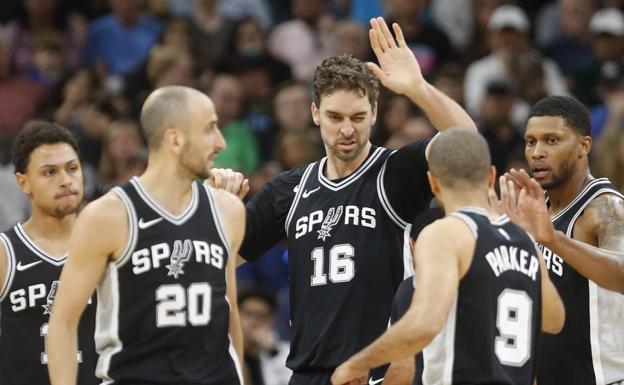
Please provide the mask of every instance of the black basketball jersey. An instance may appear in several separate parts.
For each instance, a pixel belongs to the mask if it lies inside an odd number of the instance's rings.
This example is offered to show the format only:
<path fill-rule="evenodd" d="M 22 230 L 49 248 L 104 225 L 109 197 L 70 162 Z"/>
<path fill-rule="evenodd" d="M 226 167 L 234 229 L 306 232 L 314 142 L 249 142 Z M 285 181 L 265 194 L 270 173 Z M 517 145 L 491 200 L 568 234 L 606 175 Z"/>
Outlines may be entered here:
<path fill-rule="evenodd" d="M 531 385 L 535 376 L 538 341 L 541 331 L 541 279 L 538 254 L 532 239 L 504 215 L 496 221 L 490 221 L 483 209 L 465 208 L 451 214 L 465 221 L 474 233 L 476 244 L 471 264 L 459 283 L 458 291 L 449 313 L 445 327 L 423 351 L 424 368 L 421 384 L 472 384 Z"/>
<path fill-rule="evenodd" d="M 129 222 L 129 240 L 125 251 L 117 260 L 109 263 L 102 282 L 97 287 L 98 297 L 96 343 L 100 356 L 96 374 L 107 384 L 194 384 L 231 385 L 241 384 L 239 363 L 228 335 L 229 325 L 229 305 L 226 298 L 226 266 L 230 251 L 218 210 L 209 187 L 193 182 L 190 206 L 176 217 L 169 213 L 150 197 L 137 177 L 113 190 L 125 204 Z"/>
<path fill-rule="evenodd" d="M 0 235 L 0 247 L 4 247 L 8 264 L 3 287 L 0 287 L 0 385 L 41 385 L 50 383 L 48 372 L 45 339 L 47 334 L 49 318 L 58 286 L 58 282 L 62 267 L 66 260 L 67 256 L 58 257 L 50 256 L 32 241 L 19 223 L 11 229 Z M 78 330 L 78 346 L 77 359 L 79 363 L 78 385 L 88 385 L 98 383 L 95 373 L 95 364 L 97 359 L 94 342 L 95 312 L 95 305 L 90 302 L 83 314 Z"/>
<path fill-rule="evenodd" d="M 361 166 L 349 176 L 337 181 L 331 181 L 324 176 L 325 158 L 307 167 L 296 190 L 296 194 L 285 222 L 289 248 L 290 295 L 292 335 L 291 349 L 287 364 L 295 372 L 330 371 L 383 333 L 387 327 L 394 293 L 403 279 L 413 273 L 408 241 L 410 225 L 398 217 L 388 202 L 383 186 L 385 163 L 392 151 L 377 147 Z"/>
<path fill-rule="evenodd" d="M 591 385 L 604 385 L 624 380 L 624 295 L 601 288 L 580 274 L 549 249 L 540 244 L 551 279 L 560 294 L 566 310 L 566 319 L 562 331 L 556 335 L 545 334 L 542 341 L 538 372 L 538 384 L 543 385 L 568 384 Z M 569 205 L 552 217 L 554 227 L 571 238 L 577 220 L 591 201 L 601 194 L 609 193 L 624 197 L 608 180 L 604 179 L 593 179 Z"/>

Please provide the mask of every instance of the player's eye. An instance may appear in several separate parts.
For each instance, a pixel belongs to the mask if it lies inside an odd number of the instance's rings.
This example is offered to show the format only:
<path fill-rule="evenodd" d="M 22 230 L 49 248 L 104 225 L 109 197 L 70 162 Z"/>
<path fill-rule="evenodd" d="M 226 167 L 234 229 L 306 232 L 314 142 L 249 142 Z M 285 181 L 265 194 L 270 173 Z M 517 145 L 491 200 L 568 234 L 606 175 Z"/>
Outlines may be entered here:
<path fill-rule="evenodd" d="M 558 143 L 560 141 L 556 138 L 552 137 L 548 139 L 548 144 L 553 145 Z"/>
<path fill-rule="evenodd" d="M 55 170 L 53 169 L 47 169 L 45 170 L 44 171 L 44 176 L 53 176 L 55 174 Z"/>
<path fill-rule="evenodd" d="M 535 145 L 535 140 L 533 139 L 525 139 L 525 142 L 528 147 L 531 147 Z"/>
<path fill-rule="evenodd" d="M 364 121 L 364 117 L 362 116 L 355 116 L 357 117 L 353 117 L 351 120 L 356 123 L 360 123 Z"/>

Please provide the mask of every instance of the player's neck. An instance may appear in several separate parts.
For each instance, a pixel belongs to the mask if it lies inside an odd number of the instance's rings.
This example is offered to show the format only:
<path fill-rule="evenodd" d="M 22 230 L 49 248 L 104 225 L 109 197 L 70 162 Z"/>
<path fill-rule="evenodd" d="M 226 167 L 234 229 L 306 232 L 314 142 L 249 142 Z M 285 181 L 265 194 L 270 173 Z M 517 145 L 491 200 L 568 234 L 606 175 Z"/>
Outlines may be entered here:
<path fill-rule="evenodd" d="M 27 235 L 43 250 L 52 255 L 63 255 L 67 250 L 67 243 L 71 234 L 71 230 L 76 218 L 76 214 L 71 214 L 61 217 L 57 217 L 49 215 L 36 206 L 32 204 L 32 215 L 22 226 Z"/>
<path fill-rule="evenodd" d="M 164 161 L 150 159 L 146 170 L 139 178 L 140 182 L 147 191 L 151 198 L 170 213 L 176 215 L 184 211 L 189 205 L 192 195 L 192 185 L 193 177 L 187 173 L 181 171 L 176 167 L 178 163 L 174 160 Z"/>
<path fill-rule="evenodd" d="M 593 178 L 588 167 L 586 167 L 573 173 L 562 183 L 554 189 L 548 190 L 549 206 L 549 210 L 551 214 L 559 212 L 575 199 L 582 190 Z"/>
<path fill-rule="evenodd" d="M 325 173 L 325 176 L 330 180 L 340 179 L 348 176 L 354 172 L 367 158 L 370 152 L 372 145 L 369 141 L 365 146 L 357 157 L 350 161 L 344 161 L 339 159 L 328 151 Z"/>
<path fill-rule="evenodd" d="M 450 213 L 466 207 L 472 207 L 481 208 L 490 213 L 492 217 L 498 216 L 491 210 L 487 195 L 487 190 L 471 190 L 469 191 L 445 191 L 444 195 L 441 199 L 446 213 Z"/>

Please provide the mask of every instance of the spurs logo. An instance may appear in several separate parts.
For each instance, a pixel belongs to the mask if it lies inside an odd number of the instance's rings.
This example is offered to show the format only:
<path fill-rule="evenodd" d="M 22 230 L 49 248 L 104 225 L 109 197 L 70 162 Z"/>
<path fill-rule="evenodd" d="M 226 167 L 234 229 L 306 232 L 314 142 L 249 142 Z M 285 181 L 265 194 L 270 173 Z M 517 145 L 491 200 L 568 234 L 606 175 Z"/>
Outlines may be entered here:
<path fill-rule="evenodd" d="M 343 210 L 343 206 L 338 206 L 337 208 L 331 207 L 328 211 L 327 215 L 324 220 L 321 226 L 321 229 L 317 231 L 318 233 L 318 239 L 326 240 L 326 238 L 331 237 L 330 233 L 332 229 L 339 221 L 342 215 Z"/>
<path fill-rule="evenodd" d="M 52 310 L 53 304 L 58 286 L 59 281 L 53 281 L 49 292 L 46 299 L 46 304 L 41 306 L 44 308 L 44 315 L 46 314 L 50 314 Z"/>
<path fill-rule="evenodd" d="M 169 270 L 167 275 L 169 276 L 173 275 L 176 280 L 180 274 L 185 274 L 183 269 L 185 264 L 190 258 L 193 251 L 191 240 L 187 239 L 183 242 L 177 239 L 174 243 L 173 251 L 170 257 L 170 264 L 166 266 Z"/>

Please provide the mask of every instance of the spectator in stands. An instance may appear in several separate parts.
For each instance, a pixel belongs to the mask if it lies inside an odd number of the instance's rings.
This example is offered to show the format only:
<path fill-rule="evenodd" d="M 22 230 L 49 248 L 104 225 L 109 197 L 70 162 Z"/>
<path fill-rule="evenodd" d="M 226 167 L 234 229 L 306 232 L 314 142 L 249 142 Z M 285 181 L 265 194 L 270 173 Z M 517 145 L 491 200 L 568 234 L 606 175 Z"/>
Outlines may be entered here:
<path fill-rule="evenodd" d="M 443 65 L 436 70 L 434 77 L 433 85 L 452 99 L 459 104 L 463 106 L 464 104 L 464 76 L 465 68 L 460 64 L 456 62 L 450 62 Z"/>
<path fill-rule="evenodd" d="M 47 87 L 32 81 L 22 74 L 16 74 L 11 71 L 10 57 L 6 43 L 0 34 L 0 136 L 9 139 L 16 135 L 17 133 L 30 118 L 34 117 L 43 106 L 47 99 L 48 95 L 48 91 Z"/>
<path fill-rule="evenodd" d="M 456 57 L 453 47 L 445 33 L 434 24 L 425 19 L 424 14 L 428 1 L 426 0 L 387 0 L 388 19 L 390 23 L 395 22 L 401 26 L 407 44 L 413 51 L 418 61 L 424 75 L 431 74 L 435 68 Z"/>
<path fill-rule="evenodd" d="M 49 33 L 51 34 L 38 36 L 35 40 L 32 64 L 31 68 L 27 72 L 28 78 L 35 82 L 51 89 L 60 81 L 64 73 L 63 52 L 63 42 L 61 37 L 54 33 Z"/>
<path fill-rule="evenodd" d="M 215 161 L 215 167 L 226 168 L 231 168 L 248 175 L 255 171 L 259 164 L 258 148 L 254 137 L 249 127 L 244 121 L 240 120 L 243 100 L 243 93 L 240 82 L 233 76 L 225 74 L 217 76 L 214 80 L 209 94 L 214 104 L 219 120 L 220 127 L 227 144 L 225 150 L 221 151 Z"/>
<path fill-rule="evenodd" d="M 28 198 L 19 188 L 16 183 L 16 178 L 13 165 L 9 164 L 0 164 L 0 195 L 3 199 L 0 199 L 0 233 L 9 229 L 18 222 L 25 220 L 30 215 L 30 203 Z M 4 158 L 3 144 L 0 148 L 0 159 Z M 3 143 L 1 136 L 0 143 Z"/>
<path fill-rule="evenodd" d="M 597 91 L 603 103 L 597 105 L 590 109 L 590 113 L 592 126 L 592 139 L 595 141 L 599 139 L 604 131 L 618 130 L 624 126 L 624 67 L 622 63 L 615 61 L 605 62 L 601 67 L 600 76 Z"/>
<path fill-rule="evenodd" d="M 306 81 L 310 80 L 316 66 L 320 64 L 322 60 L 332 55 L 330 32 L 326 27 L 328 16 L 323 13 L 327 0 L 292 0 L 291 8 L 294 19 L 279 24 L 274 28 L 269 37 L 269 50 L 274 56 L 290 65 L 294 76 L 297 80 Z"/>
<path fill-rule="evenodd" d="M 245 366 L 244 375 L 246 385 L 287 385 L 292 372 L 285 365 L 289 349 L 289 344 L 278 339 L 276 328 L 276 316 L 277 306 L 275 297 L 270 291 L 256 287 L 241 288 L 238 294 L 238 301 L 241 325 L 243 333 Z"/>
<path fill-rule="evenodd" d="M 102 149 L 97 178 L 98 180 L 98 187 L 94 198 L 104 194 L 113 187 L 121 184 L 127 181 L 134 176 L 141 175 L 147 165 L 146 150 L 137 122 L 130 119 L 120 119 L 112 122 L 107 128 L 102 139 Z"/>
<path fill-rule="evenodd" d="M 36 40 L 41 37 L 56 34 L 61 36 L 63 51 L 63 62 L 66 69 L 76 69 L 80 64 L 84 42 L 87 20 L 82 16 L 74 13 L 67 15 L 61 13 L 58 0 L 25 0 L 20 2 L 21 6 L 19 18 L 7 24 L 5 31 L 12 65 L 19 72 L 25 72 L 33 67 L 33 63 Z"/>
<path fill-rule="evenodd" d="M 590 107 L 600 103 L 601 101 L 597 91 L 602 65 L 611 61 L 622 61 L 624 57 L 624 15 L 621 10 L 614 8 L 605 8 L 595 12 L 590 21 L 589 29 L 592 35 L 592 45 L 595 55 L 595 60 L 585 69 L 578 72 L 574 79 L 573 94 L 582 102 Z"/>
<path fill-rule="evenodd" d="M 606 132 L 596 143 L 596 147 L 593 153 L 591 165 L 593 174 L 597 177 L 607 177 L 620 191 L 624 190 L 624 130 L 620 120 L 620 124 L 616 130 Z"/>
<path fill-rule="evenodd" d="M 151 51 L 148 59 L 147 68 L 147 75 L 153 90 L 168 85 L 193 86 L 194 82 L 193 71 L 193 59 L 189 52 L 178 49 L 172 46 L 156 46 Z"/>
<path fill-rule="evenodd" d="M 409 99 L 405 96 L 387 92 L 383 90 L 380 95 L 378 106 L 379 111 L 384 111 L 378 115 L 378 122 L 372 134 L 372 142 L 377 145 L 383 146 L 391 136 L 400 131 L 406 122 L 415 112 L 415 108 Z"/>
<path fill-rule="evenodd" d="M 309 89 L 305 84 L 296 82 L 288 82 L 281 85 L 276 91 L 274 99 L 274 113 L 279 133 L 290 131 L 303 133 L 309 142 L 321 150 L 322 148 L 322 142 L 319 129 L 313 126 L 310 112 L 311 98 L 309 93 Z"/>
<path fill-rule="evenodd" d="M 369 61 L 371 54 L 370 46 L 367 29 L 359 23 L 349 20 L 342 20 L 336 24 L 333 36 L 334 38 L 332 45 L 334 55 L 339 55 L 344 53 L 348 53 L 363 61 Z"/>
<path fill-rule="evenodd" d="M 92 22 L 89 27 L 85 49 L 85 58 L 88 65 L 95 66 L 98 76 L 102 79 L 106 79 L 109 75 L 120 76 L 137 69 L 145 60 L 154 44 L 158 41 L 161 30 L 161 23 L 144 12 L 144 0 L 109 0 L 112 13 L 100 17 Z"/>
<path fill-rule="evenodd" d="M 545 47 L 545 54 L 554 60 L 567 78 L 571 78 L 577 71 L 587 66 L 593 62 L 594 56 L 591 45 L 591 36 L 589 32 L 589 22 L 595 8 L 595 1 L 591 0 L 559 0 L 557 3 L 557 24 L 550 20 L 548 25 L 557 27 L 559 31 Z"/>
<path fill-rule="evenodd" d="M 529 35 L 530 27 L 528 18 L 522 9 L 513 5 L 502 5 L 493 12 L 488 24 L 491 54 L 471 64 L 467 70 L 464 85 L 466 106 L 469 112 L 474 116 L 478 115 L 480 106 L 488 84 L 496 80 L 514 81 L 515 66 L 533 52 Z M 541 65 L 543 72 L 543 85 L 547 95 L 566 94 L 566 85 L 557 66 L 551 59 L 541 59 Z M 514 108 L 514 122 L 519 125 L 524 123 L 529 110 L 525 101 L 518 100 Z M 524 84 L 513 84 L 517 89 L 521 89 Z"/>
<path fill-rule="evenodd" d="M 512 159 L 512 155 L 516 153 L 523 148 L 524 144 L 523 138 L 520 134 L 519 129 L 512 123 L 512 111 L 515 100 L 513 85 L 511 83 L 503 81 L 493 81 L 486 86 L 485 95 L 481 102 L 479 115 L 477 121 L 477 126 L 489 145 L 492 161 L 499 174 L 507 170 Z"/>
<path fill-rule="evenodd" d="M 234 21 L 221 12 L 219 5 L 217 0 L 193 0 L 193 10 L 191 14 L 192 28 L 192 36 L 195 46 L 198 64 L 202 67 L 206 67 L 214 69 L 224 61 L 227 55 L 228 44 L 231 41 L 235 24 Z"/>

